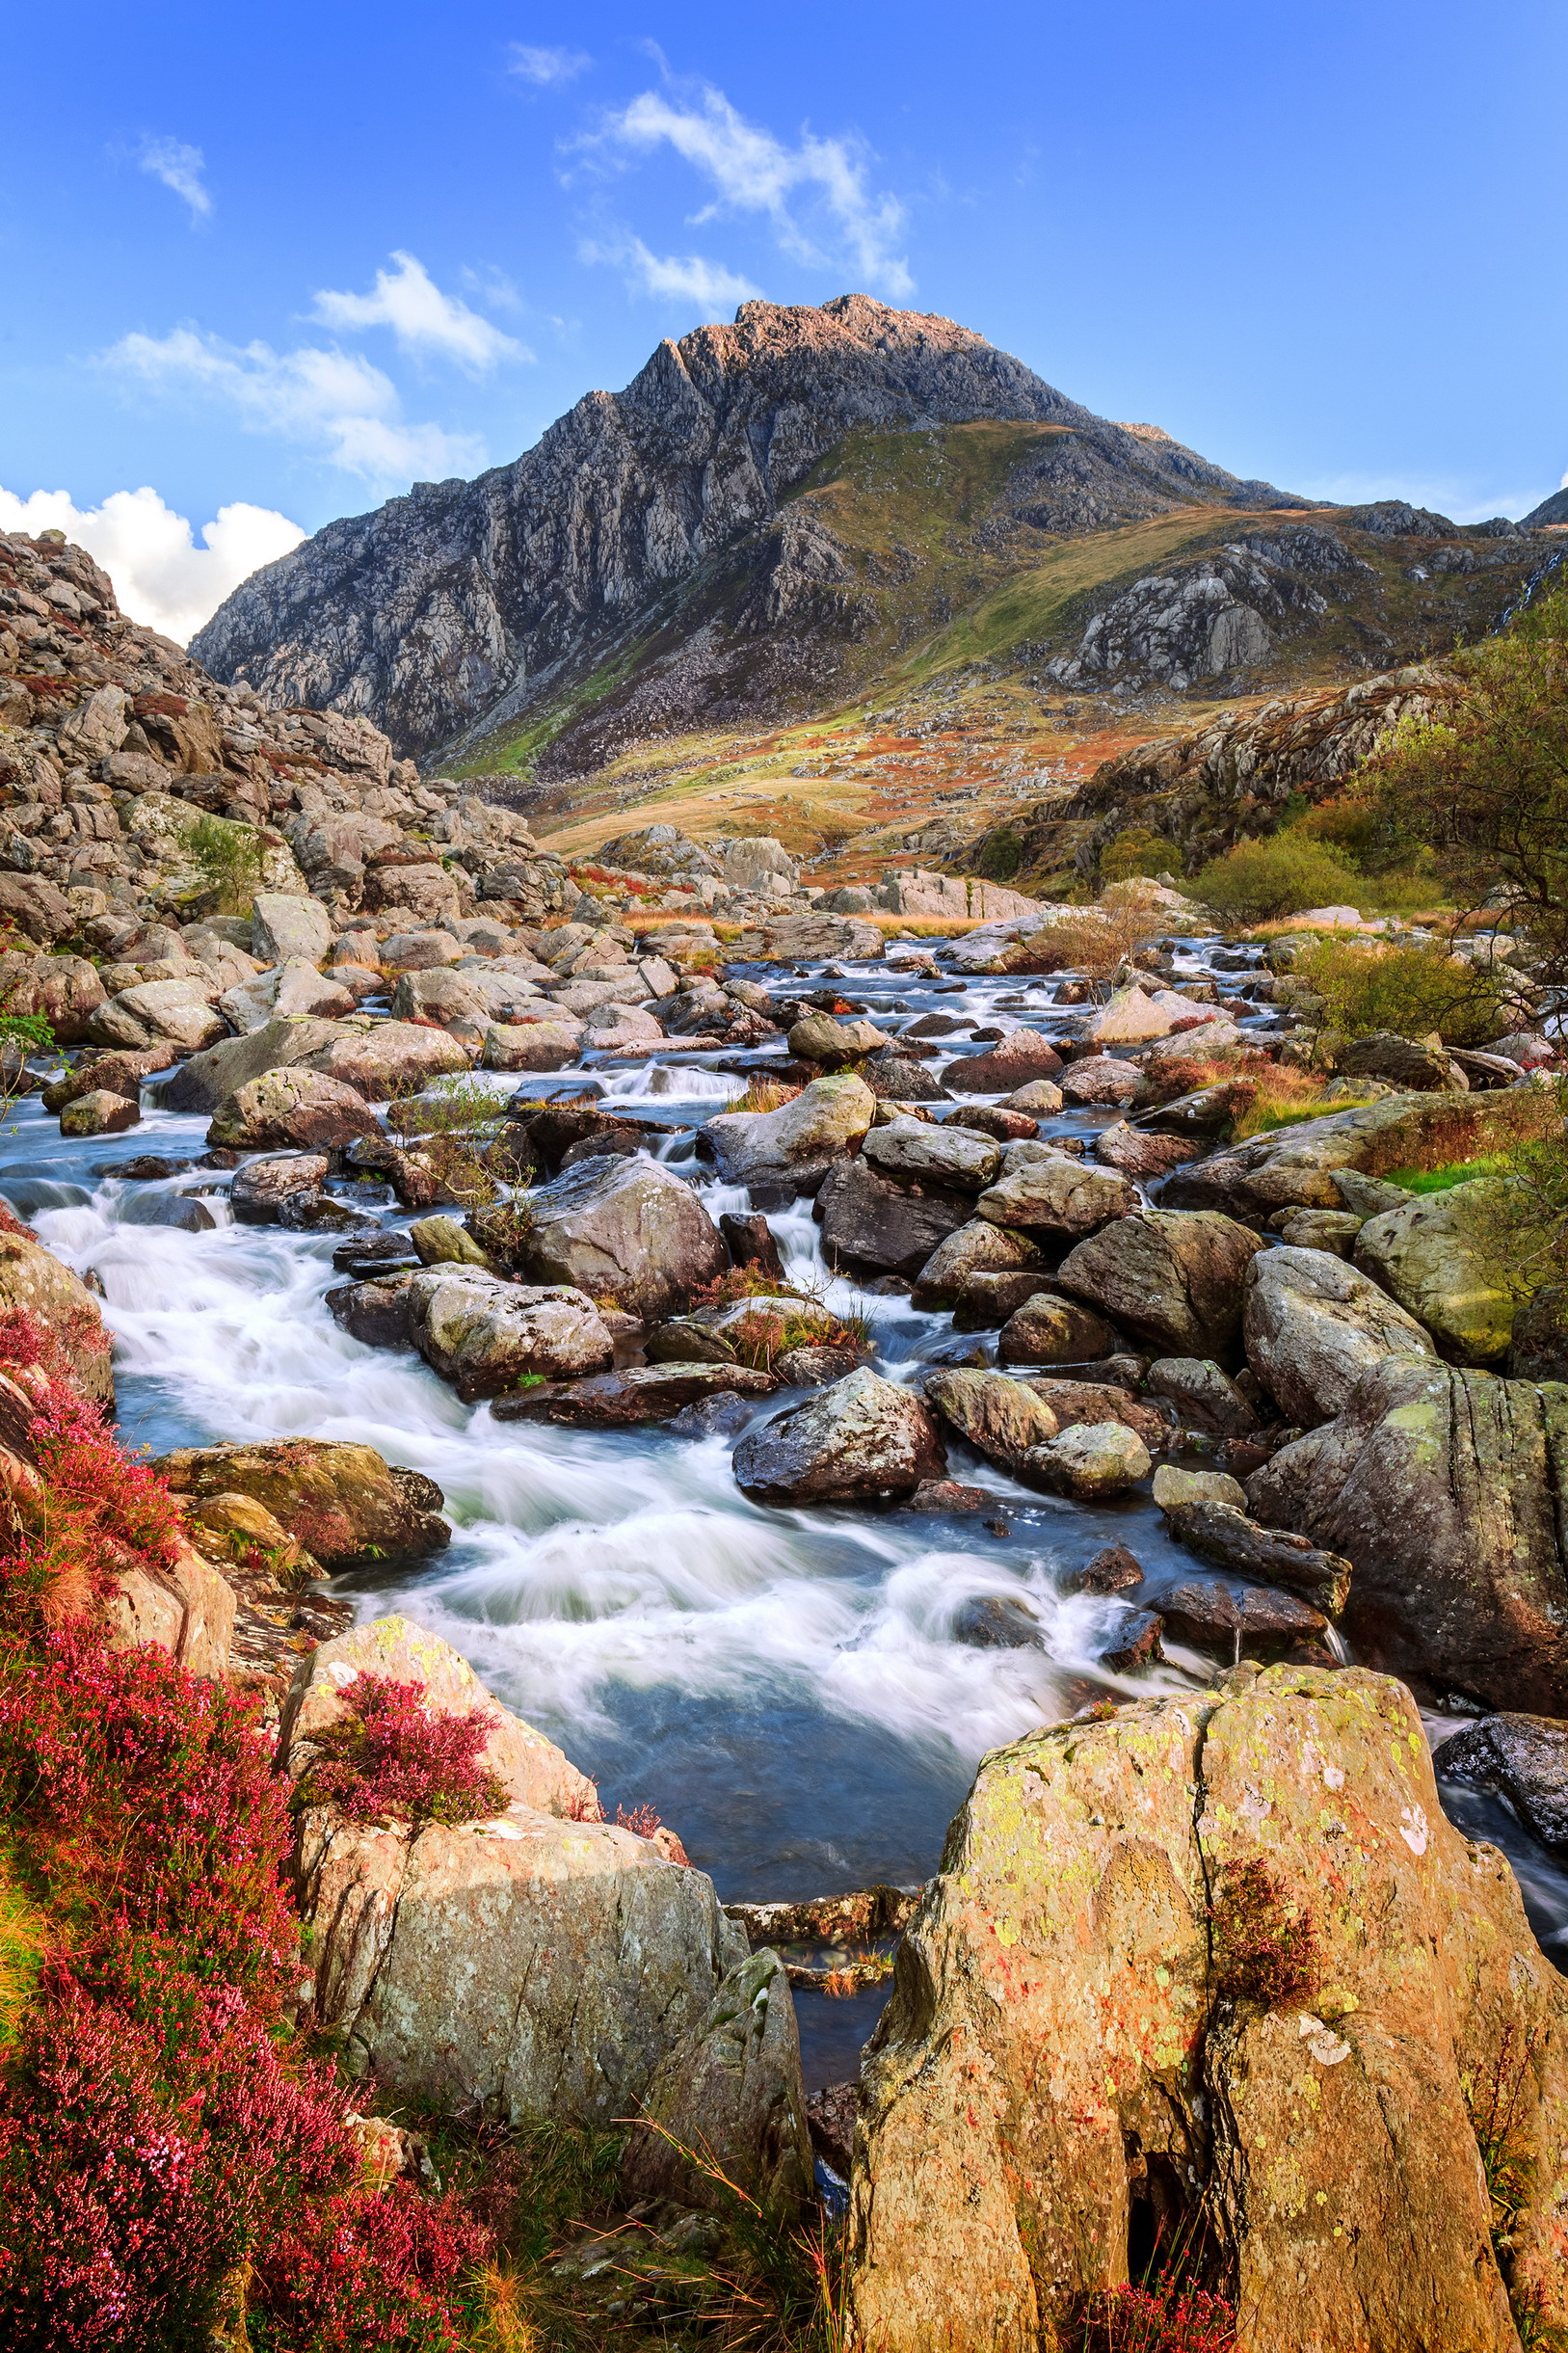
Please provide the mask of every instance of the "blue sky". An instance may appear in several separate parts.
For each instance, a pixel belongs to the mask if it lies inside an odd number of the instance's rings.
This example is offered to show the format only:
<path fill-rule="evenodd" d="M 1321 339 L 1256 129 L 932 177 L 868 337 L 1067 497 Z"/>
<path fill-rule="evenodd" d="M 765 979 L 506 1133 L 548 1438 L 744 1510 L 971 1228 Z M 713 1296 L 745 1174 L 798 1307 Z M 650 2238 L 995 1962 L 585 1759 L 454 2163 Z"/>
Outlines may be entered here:
<path fill-rule="evenodd" d="M 182 635 L 243 573 L 306 531 L 424 479 L 509 461 L 590 387 L 620 388 L 660 337 L 731 313 L 745 294 L 813 303 L 853 287 L 965 321 L 1104 414 L 1156 422 L 1234 470 L 1330 499 L 1403 495 L 1464 519 L 1523 511 L 1559 484 L 1568 462 L 1559 149 L 1568 17 L 1532 0 L 1486 13 L 1444 0 L 1312 0 L 1295 6 L 1127 0 L 1117 7 L 800 4 L 789 10 L 271 2 L 248 11 L 87 1 L 71 13 L 13 12 L 7 20 L 0 232 L 0 528 L 65 522 L 109 563 L 126 602 Z"/>

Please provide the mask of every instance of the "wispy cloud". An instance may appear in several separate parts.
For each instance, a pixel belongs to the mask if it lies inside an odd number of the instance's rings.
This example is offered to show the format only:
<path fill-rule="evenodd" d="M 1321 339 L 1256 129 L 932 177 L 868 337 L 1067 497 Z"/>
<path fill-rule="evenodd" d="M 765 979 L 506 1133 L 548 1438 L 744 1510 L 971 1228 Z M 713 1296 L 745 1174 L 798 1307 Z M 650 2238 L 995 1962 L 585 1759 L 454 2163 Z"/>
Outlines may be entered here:
<path fill-rule="evenodd" d="M 617 244 L 604 244 L 588 241 L 579 246 L 579 258 L 591 264 L 604 264 L 621 269 L 631 290 L 697 308 L 708 316 L 757 295 L 759 290 L 746 279 L 701 255 L 657 256 L 636 236 L 628 236 Z"/>
<path fill-rule="evenodd" d="M 226 506 L 201 529 L 199 547 L 190 521 L 172 510 L 150 486 L 135 490 L 112 493 L 97 508 L 78 509 L 66 492 L 37 492 L 25 499 L 0 488 L 0 529 L 33 533 L 56 527 L 89 550 L 110 575 L 122 610 L 183 644 L 234 588 L 254 570 L 292 550 L 306 534 L 281 513 L 240 502 Z"/>
<path fill-rule="evenodd" d="M 136 158 L 139 169 L 160 181 L 190 206 L 193 224 L 209 216 L 213 209 L 211 196 L 203 183 L 204 158 L 201 148 L 169 138 L 148 135 L 142 140 Z"/>
<path fill-rule="evenodd" d="M 539 87 L 558 86 L 571 81 L 592 66 L 593 60 L 586 52 L 562 48 L 512 43 L 509 52 L 508 71 Z"/>
<path fill-rule="evenodd" d="M 323 290 L 317 293 L 311 316 L 322 324 L 351 331 L 381 326 L 389 327 L 400 349 L 417 355 L 432 354 L 454 361 L 471 374 L 482 374 L 503 360 L 530 360 L 534 355 L 457 298 L 443 294 L 415 256 L 400 250 L 391 255 L 395 268 L 378 270 L 373 289 L 365 294 Z"/>
<path fill-rule="evenodd" d="M 1302 495 L 1332 505 L 1360 505 L 1394 499 L 1442 514 L 1458 522 L 1485 521 L 1501 515 L 1516 519 L 1531 509 L 1544 495 L 1538 488 L 1529 490 L 1486 488 L 1473 479 L 1423 477 L 1396 474 L 1342 474 L 1313 477 L 1290 484 Z"/>
<path fill-rule="evenodd" d="M 710 183 L 715 199 L 693 217 L 698 225 L 725 212 L 764 214 L 782 249 L 793 258 L 818 266 L 848 260 L 864 281 L 896 295 L 908 294 L 914 283 L 906 255 L 897 250 L 907 224 L 900 201 L 870 187 L 870 151 L 856 134 L 823 139 L 806 129 L 795 147 L 745 120 L 721 91 L 704 84 L 691 100 L 651 90 L 608 117 L 587 145 L 631 156 L 669 147 Z"/>
<path fill-rule="evenodd" d="M 202 393 L 226 403 L 247 428 L 294 441 L 378 487 L 473 469 L 484 463 L 484 446 L 471 437 L 451 435 L 433 423 L 411 423 L 402 418 L 399 393 L 387 376 L 358 355 L 309 346 L 279 353 L 261 340 L 238 347 L 187 326 L 159 338 L 133 333 L 105 354 L 106 365 L 161 389 Z"/>

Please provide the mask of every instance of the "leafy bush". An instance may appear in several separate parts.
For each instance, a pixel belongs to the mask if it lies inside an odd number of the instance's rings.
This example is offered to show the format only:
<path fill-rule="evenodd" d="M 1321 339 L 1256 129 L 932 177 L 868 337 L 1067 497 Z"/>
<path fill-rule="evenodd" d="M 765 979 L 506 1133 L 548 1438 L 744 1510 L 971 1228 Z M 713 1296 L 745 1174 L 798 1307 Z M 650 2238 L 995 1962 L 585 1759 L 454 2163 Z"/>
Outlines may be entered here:
<path fill-rule="evenodd" d="M 217 894 L 217 913 L 241 914 L 249 911 L 265 873 L 266 846 L 258 831 L 236 821 L 221 819 L 209 815 L 202 816 L 184 841 L 185 851 L 199 875 L 206 892 Z"/>
<path fill-rule="evenodd" d="M 332 1803 L 352 1821 L 440 1822 L 448 1825 L 492 1817 L 505 1809 L 506 1792 L 498 1778 L 479 1764 L 498 1719 L 492 1710 L 475 1709 L 458 1717 L 431 1709 L 422 1685 L 362 1672 L 341 1692 L 344 1715 L 311 1736 L 315 1755 L 294 1790 L 297 1806 Z"/>
<path fill-rule="evenodd" d="M 506 1125 L 507 1100 L 484 1076 L 466 1073 L 440 1078 L 416 1093 L 390 1104 L 387 1123 L 424 1162 L 446 1198 L 472 1211 L 490 1210 L 508 1203 L 508 1187 L 492 1161 L 497 1159 Z"/>
<path fill-rule="evenodd" d="M 1507 1025 L 1502 1009 L 1499 977 L 1451 955 L 1442 944 L 1401 946 L 1328 938 L 1309 942 L 1295 958 L 1294 974 L 1322 1003 L 1320 1021 L 1325 1028 L 1351 1038 L 1386 1031 L 1419 1039 L 1435 1031 L 1449 1045 L 1475 1046 L 1501 1034 Z"/>
<path fill-rule="evenodd" d="M 1321 1965 L 1316 1930 L 1310 1915 L 1290 1901 L 1282 1884 L 1266 1862 L 1256 1857 L 1224 1872 L 1211 1899 L 1210 1923 L 1217 1982 L 1221 1992 L 1235 1998 L 1253 1999 L 1271 2009 L 1309 1999 L 1316 1989 Z"/>
<path fill-rule="evenodd" d="M 1243 842 L 1201 869 L 1188 885 L 1192 896 L 1223 918 L 1245 924 L 1273 921 L 1327 904 L 1361 904 L 1368 888 L 1357 869 L 1339 850 L 1290 830 L 1261 840 Z"/>
<path fill-rule="evenodd" d="M 1558 1079 L 1548 1087 L 1518 1090 L 1517 1138 L 1490 1158 L 1489 1179 L 1473 1197 L 1470 1222 L 1496 1282 L 1518 1299 L 1528 1298 L 1547 1283 L 1561 1283 L 1568 1274 L 1568 1080 Z"/>
<path fill-rule="evenodd" d="M 1131 827 L 1119 832 L 1100 852 L 1099 867 L 1103 882 L 1111 884 L 1140 875 L 1153 877 L 1181 870 L 1182 853 L 1174 843 L 1145 827 Z"/>
<path fill-rule="evenodd" d="M 1165 927 L 1166 918 L 1161 908 L 1140 899 L 1128 885 L 1107 893 L 1100 905 L 1053 915 L 1032 933 L 1002 952 L 1001 960 L 1012 973 L 1076 972 L 1096 982 L 1107 981 L 1125 960 L 1142 949 Z"/>

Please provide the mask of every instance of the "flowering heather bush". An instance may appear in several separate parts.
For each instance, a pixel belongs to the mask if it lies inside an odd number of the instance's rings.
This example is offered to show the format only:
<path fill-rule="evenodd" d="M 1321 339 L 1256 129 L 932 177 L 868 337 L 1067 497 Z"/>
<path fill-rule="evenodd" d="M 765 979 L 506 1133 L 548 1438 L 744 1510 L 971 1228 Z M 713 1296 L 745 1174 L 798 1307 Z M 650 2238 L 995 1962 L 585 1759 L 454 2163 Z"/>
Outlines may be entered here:
<path fill-rule="evenodd" d="M 479 1763 L 498 1718 L 490 1710 L 474 1709 L 460 1717 L 431 1711 L 422 1685 L 361 1672 L 342 1693 L 344 1716 L 311 1737 L 317 1754 L 295 1789 L 297 1805 L 334 1804 L 351 1820 L 457 1823 L 495 1815 L 508 1803 L 502 1782 Z"/>
<path fill-rule="evenodd" d="M 166 1489 L 150 1471 L 127 1457 L 116 1443 L 102 1413 L 65 1382 L 55 1378 L 35 1414 L 31 1436 L 43 1483 L 43 1496 L 26 1509 L 21 1532 L 0 1556 L 0 1626 L 16 1628 L 81 1616 L 112 1589 L 120 1574 L 135 1564 L 156 1571 L 169 1568 L 176 1558 L 178 1516 Z M 17 1363 L 7 1353 L 0 1334 L 0 1362 Z"/>
<path fill-rule="evenodd" d="M 1316 1927 L 1310 1915 L 1293 1905 L 1278 1878 L 1262 1858 L 1254 1858 L 1226 1871 L 1210 1902 L 1213 1947 L 1219 1989 L 1230 1996 L 1254 1999 L 1272 2009 L 1310 1998 L 1319 1982 L 1320 1957 Z"/>
<path fill-rule="evenodd" d="M 1153 2285 L 1129 2285 L 1103 2291 L 1091 2298 L 1080 2322 L 1073 2353 L 1231 2353 L 1236 2343 L 1236 2319 L 1231 2308 L 1221 2299 L 1196 2286 L 1180 2286 L 1164 2274 Z"/>
<path fill-rule="evenodd" d="M 433 2204 L 409 2182 L 398 2182 L 378 2196 L 341 2195 L 325 2202 L 269 2239 L 256 2256 L 255 2284 L 265 2316 L 249 2328 L 254 2353 L 362 2353 L 369 2347 L 435 2353 L 457 2353 L 467 2332 L 458 2333 L 468 2282 L 492 2245 L 490 2234 L 452 2195 Z"/>

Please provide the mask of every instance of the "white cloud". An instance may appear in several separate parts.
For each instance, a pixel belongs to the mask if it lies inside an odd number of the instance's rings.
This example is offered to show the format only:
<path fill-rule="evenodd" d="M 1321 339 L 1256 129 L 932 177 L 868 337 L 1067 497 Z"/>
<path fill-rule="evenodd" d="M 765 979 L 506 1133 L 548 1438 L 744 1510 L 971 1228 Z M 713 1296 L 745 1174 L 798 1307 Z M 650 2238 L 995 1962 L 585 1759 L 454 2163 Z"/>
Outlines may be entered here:
<path fill-rule="evenodd" d="M 1342 474 L 1311 478 L 1289 486 L 1326 505 L 1357 505 L 1395 500 L 1434 511 L 1459 522 L 1487 521 L 1501 515 L 1517 520 L 1539 501 L 1539 491 L 1477 489 L 1475 482 L 1450 478 Z"/>
<path fill-rule="evenodd" d="M 137 155 L 138 168 L 165 184 L 190 206 L 193 223 L 211 214 L 212 199 L 202 181 L 204 158 L 200 148 L 168 138 L 149 136 L 144 138 Z"/>
<path fill-rule="evenodd" d="M 540 87 L 557 86 L 572 80 L 592 65 L 593 60 L 587 53 L 557 47 L 542 47 L 514 42 L 510 48 L 509 71 Z"/>
<path fill-rule="evenodd" d="M 594 143 L 646 154 L 666 144 L 711 183 L 716 201 L 694 217 L 699 224 L 726 209 L 765 214 L 784 252 L 817 266 L 846 257 L 867 281 L 901 296 L 915 284 L 905 256 L 894 250 L 907 223 L 903 206 L 891 196 L 874 194 L 868 185 L 868 152 L 856 137 L 820 138 L 805 130 L 797 147 L 789 147 L 768 131 L 747 122 L 721 91 L 704 85 L 698 103 L 684 104 L 660 93 L 647 91 L 606 120 Z M 808 222 L 797 219 L 794 205 L 804 206 Z"/>
<path fill-rule="evenodd" d="M 105 364 L 157 387 L 200 390 L 230 404 L 248 428 L 296 441 L 379 487 L 478 468 L 484 462 L 483 446 L 471 437 L 450 435 L 434 423 L 408 423 L 401 417 L 399 394 L 388 377 L 357 354 L 307 346 L 280 354 L 260 340 L 240 348 L 186 326 L 159 338 L 133 333 L 105 354 Z"/>
<path fill-rule="evenodd" d="M 394 270 L 378 270 L 373 290 L 366 295 L 322 290 L 316 296 L 312 317 L 325 325 L 352 330 L 386 325 L 391 329 L 399 348 L 415 354 L 431 353 L 453 361 L 472 374 L 482 373 L 503 359 L 532 359 L 532 354 L 458 299 L 442 294 L 416 257 L 405 252 L 393 252 Z"/>
<path fill-rule="evenodd" d="M 242 502 L 224 506 L 199 533 L 204 546 L 197 546 L 190 521 L 173 512 L 151 487 L 112 493 L 99 507 L 79 511 L 66 492 L 37 492 L 25 499 L 0 488 L 0 529 L 31 533 L 56 527 L 84 548 L 110 573 L 122 611 L 183 644 L 250 573 L 290 551 L 306 534 L 281 513 Z"/>
<path fill-rule="evenodd" d="M 579 258 L 591 264 L 606 264 L 623 269 L 628 285 L 634 290 L 694 307 L 709 316 L 757 295 L 759 290 L 747 280 L 700 255 L 659 257 L 639 239 L 632 235 L 613 247 L 588 242 L 579 247 Z"/>

